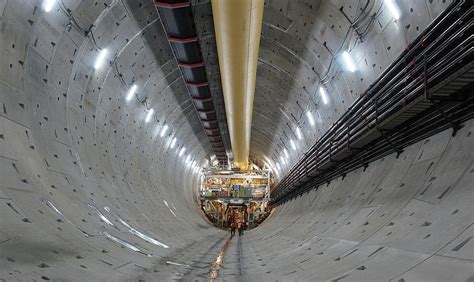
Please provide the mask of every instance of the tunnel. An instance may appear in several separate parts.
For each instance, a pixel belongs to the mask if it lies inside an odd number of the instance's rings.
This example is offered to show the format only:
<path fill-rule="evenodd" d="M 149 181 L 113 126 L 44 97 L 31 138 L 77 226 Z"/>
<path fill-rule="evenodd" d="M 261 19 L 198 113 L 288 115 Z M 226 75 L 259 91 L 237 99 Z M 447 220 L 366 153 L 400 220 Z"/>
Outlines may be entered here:
<path fill-rule="evenodd" d="M 474 281 L 474 123 L 473 5 L 471 1 L 405 0 L 191 0 L 0 0 L 0 281 L 449 281 Z M 235 155 L 229 116 L 229 101 L 224 99 L 221 49 L 216 39 L 214 2 L 257 3 L 264 5 L 256 62 L 256 73 L 248 157 L 253 167 L 269 169 L 268 216 L 259 226 L 237 236 L 215 226 L 203 213 L 199 191 L 205 170 L 226 166 L 229 170 Z"/>

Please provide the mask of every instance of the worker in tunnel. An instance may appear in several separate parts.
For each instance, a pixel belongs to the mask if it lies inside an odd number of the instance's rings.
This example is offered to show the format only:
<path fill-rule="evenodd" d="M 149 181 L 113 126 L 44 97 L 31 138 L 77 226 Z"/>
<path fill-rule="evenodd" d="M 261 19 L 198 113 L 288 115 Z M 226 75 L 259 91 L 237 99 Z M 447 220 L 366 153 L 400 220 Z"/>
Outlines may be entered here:
<path fill-rule="evenodd" d="M 236 224 L 234 220 L 233 219 L 230 223 L 230 228 L 231 236 L 232 238 L 235 234 L 236 228 Z"/>
<path fill-rule="evenodd" d="M 239 236 L 245 235 L 244 234 L 245 224 L 245 220 L 239 220 L 238 222 L 238 226 Z"/>

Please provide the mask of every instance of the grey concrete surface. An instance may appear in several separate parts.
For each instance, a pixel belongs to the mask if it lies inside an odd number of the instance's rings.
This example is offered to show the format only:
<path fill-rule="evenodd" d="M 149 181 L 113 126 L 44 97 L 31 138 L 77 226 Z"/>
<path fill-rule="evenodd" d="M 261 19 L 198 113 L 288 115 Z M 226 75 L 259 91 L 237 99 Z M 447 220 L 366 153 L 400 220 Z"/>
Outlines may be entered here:
<path fill-rule="evenodd" d="M 206 280 L 210 267 L 225 244 L 228 234 L 209 225 L 200 214 L 193 192 L 200 178 L 185 162 L 187 154 L 201 166 L 210 153 L 210 147 L 196 117 L 189 97 L 151 1 L 113 0 L 59 0 L 47 14 L 42 8 L 42 0 L 0 0 L 0 280 L 27 281 L 50 280 L 73 281 L 133 281 Z M 473 142 L 471 121 L 453 139 L 447 131 L 407 148 L 398 160 L 392 155 L 370 165 L 366 172 L 359 171 L 277 208 L 268 221 L 238 241 L 235 237 L 227 249 L 219 279 L 256 281 L 277 280 L 313 280 L 473 281 Z M 398 1 L 403 15 L 399 21 L 393 20 L 384 8 L 361 43 L 351 37 L 349 46 L 359 67 L 356 73 L 343 72 L 339 67 L 331 68 L 327 86 L 330 102 L 323 105 L 316 90 L 332 59 L 324 44 L 333 52 L 339 48 L 349 24 L 339 12 L 341 5 L 353 20 L 365 1 L 310 1 L 280 0 L 266 1 L 252 131 L 251 156 L 258 161 L 267 158 L 277 162 L 286 146 L 291 159 L 279 172 L 279 178 L 407 45 L 450 1 Z M 201 41 L 217 107 L 222 107 L 213 40 L 209 1 L 193 1 Z M 105 64 L 96 71 L 93 66 L 99 53 L 97 47 L 109 50 Z M 133 82 L 138 85 L 137 98 L 126 102 L 127 92 Z M 145 123 L 146 107 L 156 110 L 152 121 Z M 317 123 L 312 127 L 304 115 L 309 109 Z M 304 139 L 297 140 L 294 129 L 301 126 Z M 289 149 L 289 139 L 295 139 L 297 151 Z M 170 127 L 163 138 L 159 133 L 165 124 Z M 184 146 L 186 151 L 180 158 L 178 153 Z M 177 145 L 170 148 L 174 137 Z"/>
<path fill-rule="evenodd" d="M 474 277 L 474 245 L 472 241 L 474 217 L 474 140 L 473 136 L 474 122 L 470 120 L 455 138 L 451 137 L 451 129 L 408 147 L 398 159 L 393 154 L 371 164 L 365 172 L 360 169 L 317 190 L 289 202 L 275 210 L 274 214 L 257 229 L 247 232 L 243 244 L 245 265 L 251 266 L 247 271 L 248 279 L 254 281 L 260 279 L 281 280 L 382 281 L 471 281 Z"/>

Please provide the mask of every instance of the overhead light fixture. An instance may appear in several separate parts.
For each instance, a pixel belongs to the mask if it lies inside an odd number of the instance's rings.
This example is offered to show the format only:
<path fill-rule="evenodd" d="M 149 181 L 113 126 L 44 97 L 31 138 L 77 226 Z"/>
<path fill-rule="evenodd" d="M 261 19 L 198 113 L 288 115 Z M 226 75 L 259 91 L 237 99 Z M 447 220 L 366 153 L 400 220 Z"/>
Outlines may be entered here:
<path fill-rule="evenodd" d="M 191 155 L 190 154 L 188 155 L 187 156 L 185 160 L 186 164 L 187 163 L 190 161 Z"/>
<path fill-rule="evenodd" d="M 130 89 L 126 97 L 126 101 L 130 101 L 134 96 L 136 92 L 137 86 L 138 85 L 133 85 Z"/>
<path fill-rule="evenodd" d="M 388 9 L 392 15 L 394 19 L 398 20 L 400 18 L 401 14 L 401 12 L 398 5 L 397 4 L 395 0 L 384 0 L 384 2 Z"/>
<path fill-rule="evenodd" d="M 276 166 L 277 170 L 280 171 L 281 169 L 280 165 L 277 161 Z"/>
<path fill-rule="evenodd" d="M 94 67 L 96 70 L 102 67 L 102 66 L 105 61 L 107 53 L 108 52 L 107 49 L 103 48 L 105 49 L 100 50 L 99 54 L 96 60 Z"/>
<path fill-rule="evenodd" d="M 286 158 L 289 159 L 289 154 L 286 148 L 283 150 L 283 151 L 285 155 Z"/>
<path fill-rule="evenodd" d="M 44 11 L 46 12 L 50 12 L 54 6 L 56 2 L 56 0 L 44 0 L 42 6 Z"/>
<path fill-rule="evenodd" d="M 170 147 L 172 149 L 175 147 L 177 139 L 178 138 L 174 137 L 171 142 Z"/>
<path fill-rule="evenodd" d="M 307 110 L 306 115 L 311 126 L 314 126 L 315 124 L 314 118 L 313 117 L 310 111 L 308 111 Z"/>
<path fill-rule="evenodd" d="M 272 162 L 268 157 L 264 155 L 265 156 L 263 156 L 265 160 L 269 163 L 273 163 Z"/>
<path fill-rule="evenodd" d="M 148 123 L 151 119 L 153 115 L 154 111 L 153 109 L 149 109 L 146 117 L 145 122 Z"/>
<path fill-rule="evenodd" d="M 282 163 L 282 165 L 286 165 L 286 162 L 284 158 L 282 157 L 284 156 L 280 156 L 280 159 Z"/>
<path fill-rule="evenodd" d="M 180 157 L 184 154 L 186 149 L 184 148 L 186 147 L 182 147 L 179 153 L 179 157 Z"/>
<path fill-rule="evenodd" d="M 325 88 L 322 86 L 319 87 L 319 91 L 321 98 L 321 99 L 324 104 L 328 104 L 328 98 Z"/>
<path fill-rule="evenodd" d="M 348 52 L 347 51 L 343 51 L 341 55 L 342 59 L 346 69 L 351 72 L 355 72 L 356 71 L 356 67 L 354 62 L 352 58 Z"/>
<path fill-rule="evenodd" d="M 165 124 L 162 129 L 160 133 L 160 137 L 164 137 L 168 129 L 168 125 Z"/>
<path fill-rule="evenodd" d="M 296 152 L 296 148 L 297 149 L 295 144 L 293 140 L 290 140 L 290 143 L 294 151 L 295 150 Z"/>
<path fill-rule="evenodd" d="M 300 126 L 296 127 L 296 134 L 299 140 L 302 140 L 303 137 L 302 134 L 300 127 L 298 127 Z"/>

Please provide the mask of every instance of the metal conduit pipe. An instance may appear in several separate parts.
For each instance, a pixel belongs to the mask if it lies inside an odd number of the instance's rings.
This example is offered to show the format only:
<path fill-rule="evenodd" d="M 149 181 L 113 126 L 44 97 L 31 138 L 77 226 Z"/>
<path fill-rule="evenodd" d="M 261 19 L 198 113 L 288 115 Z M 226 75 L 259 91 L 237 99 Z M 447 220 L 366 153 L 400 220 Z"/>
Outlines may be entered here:
<path fill-rule="evenodd" d="M 226 113 L 235 166 L 243 169 L 247 169 L 249 152 L 256 74 L 263 15 L 264 0 L 212 0 L 212 7 L 217 46 Z"/>

